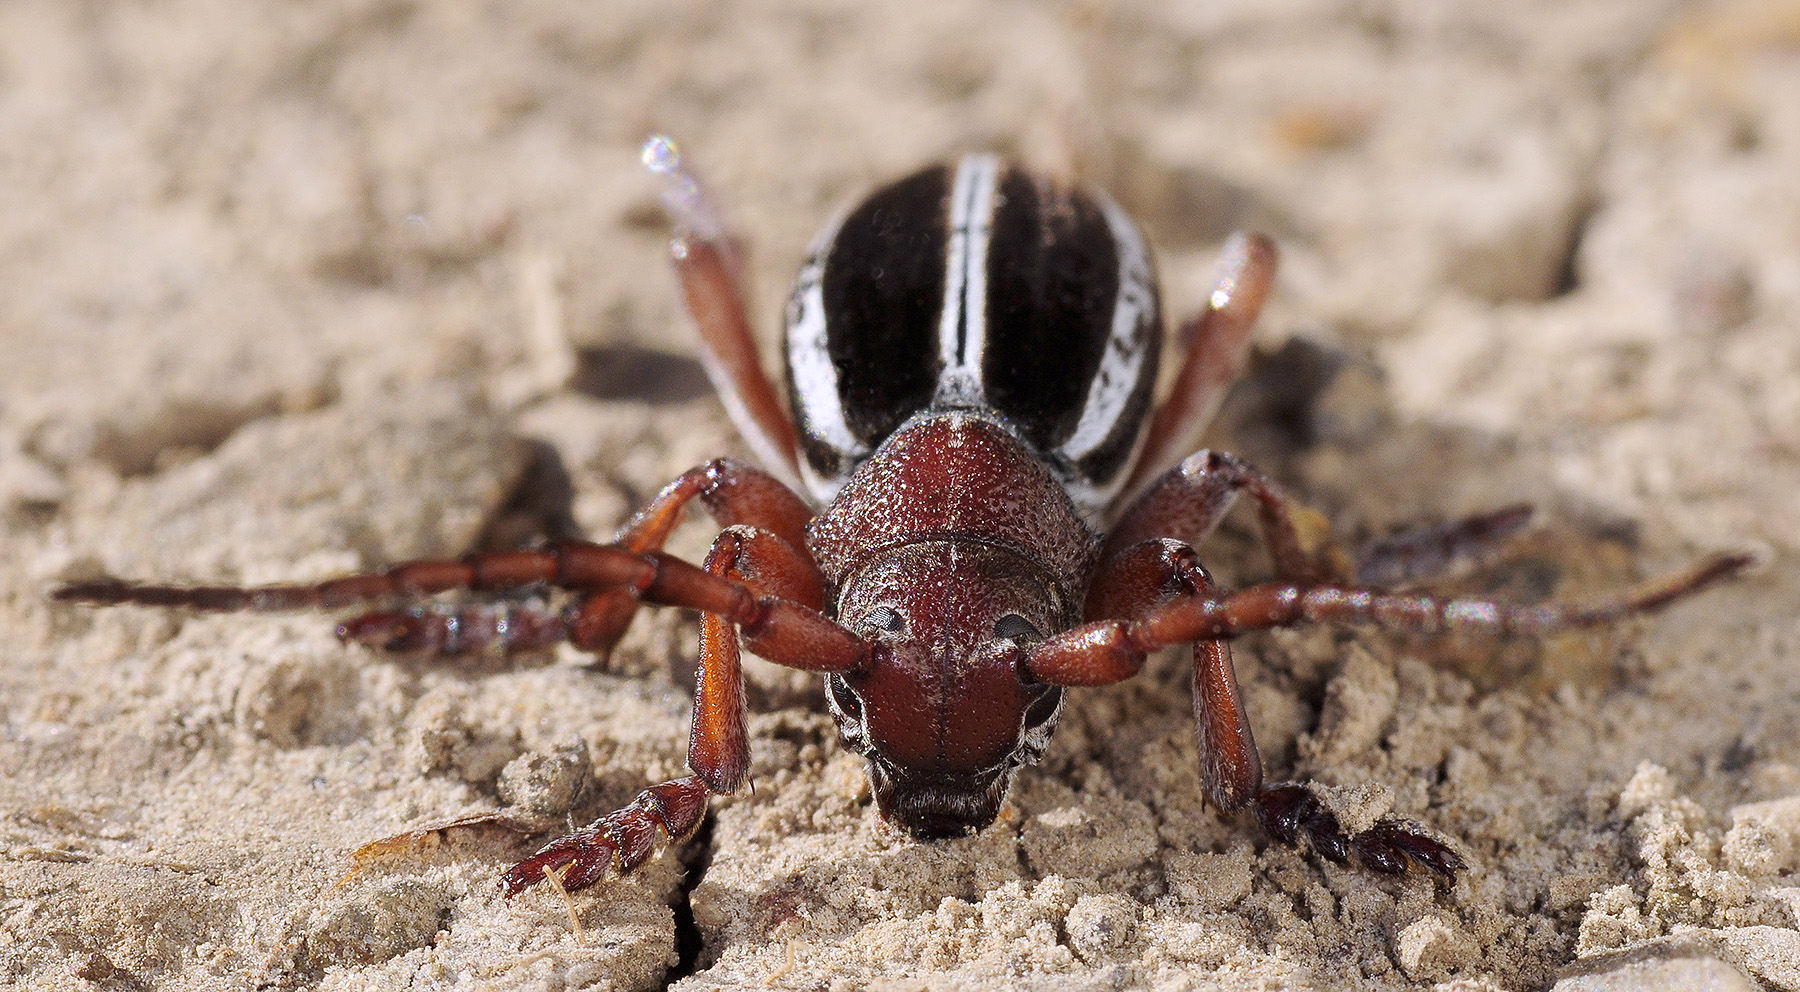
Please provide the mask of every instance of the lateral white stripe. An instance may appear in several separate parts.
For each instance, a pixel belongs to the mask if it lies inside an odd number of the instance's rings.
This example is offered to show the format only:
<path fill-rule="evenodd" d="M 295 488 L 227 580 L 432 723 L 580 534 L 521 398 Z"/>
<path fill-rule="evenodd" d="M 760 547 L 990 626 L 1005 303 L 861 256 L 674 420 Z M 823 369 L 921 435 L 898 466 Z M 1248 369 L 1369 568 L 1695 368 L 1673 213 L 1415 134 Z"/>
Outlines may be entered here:
<path fill-rule="evenodd" d="M 958 163 L 951 195 L 944 302 L 939 325 L 940 360 L 943 366 L 933 404 L 936 408 L 985 404 L 985 392 L 982 385 L 982 363 L 984 351 L 988 256 L 1000 161 L 994 155 L 969 155 Z"/>
<path fill-rule="evenodd" d="M 1092 453 L 1111 436 L 1141 375 L 1149 346 L 1148 335 L 1159 333 L 1161 328 L 1140 329 L 1153 305 L 1152 275 L 1147 250 L 1134 222 L 1110 198 L 1096 191 L 1119 256 L 1118 292 L 1108 341 L 1075 430 L 1058 451 L 1073 463 Z"/>
<path fill-rule="evenodd" d="M 827 338 L 827 323 L 822 286 L 825 261 L 842 217 L 822 232 L 798 277 L 789 304 L 787 344 L 790 370 L 798 404 L 803 408 L 804 420 L 814 433 L 832 447 L 853 457 L 866 453 L 868 449 L 853 435 L 846 421 L 839 389 L 839 374 L 830 359 Z"/>

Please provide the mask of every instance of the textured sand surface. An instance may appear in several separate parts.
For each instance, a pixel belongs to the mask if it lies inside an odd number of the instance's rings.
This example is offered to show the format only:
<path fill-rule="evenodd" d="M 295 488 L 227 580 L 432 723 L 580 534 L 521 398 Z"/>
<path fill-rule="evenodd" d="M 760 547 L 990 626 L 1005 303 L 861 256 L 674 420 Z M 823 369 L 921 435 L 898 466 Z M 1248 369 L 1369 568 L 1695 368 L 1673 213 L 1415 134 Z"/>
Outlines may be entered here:
<path fill-rule="evenodd" d="M 796 0 L 638 4 L 13 0 L 0 6 L 0 986 L 28 988 L 699 988 L 1549 988 L 1567 969 L 1604 973 L 1612 953 L 1711 956 L 1775 989 L 1800 990 L 1800 157 L 1800 9 L 1790 2 L 1362 2 L 839 5 Z M 495 827 L 450 830 L 357 865 L 359 845 L 468 814 L 502 811 L 558 831 L 681 771 L 696 624 L 673 611 L 643 616 L 605 673 L 568 651 L 502 663 L 436 665 L 339 645 L 330 618 L 52 608 L 46 590 L 99 572 L 197 582 L 302 580 L 574 528 L 601 536 L 683 467 L 741 448 L 690 355 L 662 245 L 668 231 L 635 150 L 652 129 L 678 134 L 747 237 L 756 314 L 771 339 L 784 287 L 818 225 L 870 185 L 942 156 L 985 147 L 1086 174 L 1145 222 L 1175 314 L 1202 300 L 1219 240 L 1237 226 L 1270 230 L 1285 254 L 1254 372 L 1230 402 L 1213 440 L 1268 467 L 1353 542 L 1404 524 L 1530 500 L 1541 530 L 1459 587 L 1516 599 L 1587 597 L 1730 547 L 1766 555 L 1761 574 L 1653 619 L 1533 644 L 1437 644 L 1331 631 L 1284 632 L 1241 642 L 1238 669 L 1271 776 L 1316 778 L 1353 823 L 1392 809 L 1452 839 L 1473 865 L 1453 888 L 1335 868 L 1202 806 L 1183 661 L 1159 658 L 1133 684 L 1075 694 L 1044 764 L 1022 774 L 1000 823 L 977 837 L 923 847 L 878 825 L 858 762 L 838 749 L 814 683 L 759 664 L 750 674 L 755 792 L 714 801 L 711 825 L 634 876 L 575 895 L 580 933 L 553 892 L 500 899 L 497 872 L 540 840 Z M 1228 582 L 1268 574 L 1248 527 L 1236 520 L 1202 553 Z M 695 557 L 710 535 L 695 523 L 672 549 Z"/>

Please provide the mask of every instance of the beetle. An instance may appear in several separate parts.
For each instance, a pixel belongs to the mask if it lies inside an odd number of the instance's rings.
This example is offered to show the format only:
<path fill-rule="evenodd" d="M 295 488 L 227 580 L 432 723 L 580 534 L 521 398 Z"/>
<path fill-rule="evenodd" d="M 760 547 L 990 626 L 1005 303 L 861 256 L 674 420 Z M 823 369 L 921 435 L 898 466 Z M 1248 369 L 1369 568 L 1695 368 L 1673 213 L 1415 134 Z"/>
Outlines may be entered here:
<path fill-rule="evenodd" d="M 1235 235 L 1224 249 L 1215 290 L 1179 336 L 1189 343 L 1168 397 L 1154 402 L 1164 332 L 1153 260 L 1137 224 L 1105 193 L 981 154 L 930 167 L 881 188 L 829 224 L 813 245 L 786 304 L 786 403 L 761 365 L 742 295 L 736 244 L 669 140 L 653 137 L 643 151 L 677 226 L 670 251 L 710 377 L 762 468 L 722 457 L 682 474 L 604 543 L 560 540 L 537 549 L 414 562 L 312 585 L 181 587 L 105 580 L 67 585 L 52 595 L 67 602 L 262 610 L 380 605 L 339 625 L 343 640 L 443 655 L 539 647 L 564 640 L 604 656 L 643 603 L 700 611 L 700 654 L 688 754 L 691 774 L 647 788 L 628 805 L 543 848 L 504 872 L 509 896 L 555 872 L 570 891 L 643 864 L 661 843 L 696 830 L 712 796 L 740 788 L 750 762 L 739 651 L 820 675 L 842 745 L 863 756 L 880 816 L 922 841 L 968 834 L 995 821 L 1017 770 L 1042 756 L 1070 688 L 1118 683 L 1137 674 L 1152 651 L 1188 644 L 1203 792 L 1223 812 L 1249 810 L 1273 838 L 1384 874 L 1419 866 L 1452 878 L 1466 863 L 1452 847 L 1395 818 L 1350 834 L 1306 783 L 1266 783 L 1233 670 L 1229 640 L 1250 631 L 1309 623 L 1374 626 L 1400 632 L 1529 635 L 1599 625 L 1664 606 L 1742 572 L 1751 557 L 1729 553 L 1589 606 L 1448 599 L 1374 585 L 1415 580 L 1516 532 L 1529 512 L 1517 507 L 1412 533 L 1375 548 L 1356 569 L 1303 543 L 1292 503 L 1270 476 L 1225 452 L 1191 451 L 1244 363 L 1250 332 L 1275 276 L 1275 247 L 1262 235 Z M 1242 495 L 1253 500 L 1276 577 L 1240 591 L 1219 588 L 1193 551 Z M 723 528 L 699 567 L 660 551 L 686 506 L 698 501 Z M 551 585 L 575 594 L 568 608 L 480 599 L 480 594 Z"/>

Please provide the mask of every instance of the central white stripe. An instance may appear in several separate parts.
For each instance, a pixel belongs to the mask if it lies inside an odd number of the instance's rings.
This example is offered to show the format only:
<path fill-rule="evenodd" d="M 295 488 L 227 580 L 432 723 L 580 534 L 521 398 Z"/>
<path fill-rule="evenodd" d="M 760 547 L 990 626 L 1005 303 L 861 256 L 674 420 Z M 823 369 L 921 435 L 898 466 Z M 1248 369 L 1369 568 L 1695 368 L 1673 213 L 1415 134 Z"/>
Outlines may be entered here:
<path fill-rule="evenodd" d="M 988 257 L 1000 164 L 994 155 L 970 155 L 958 163 L 951 194 L 944 303 L 939 325 L 941 373 L 933 405 L 937 407 L 973 406 L 986 404 L 982 382 L 982 364 L 984 355 Z"/>

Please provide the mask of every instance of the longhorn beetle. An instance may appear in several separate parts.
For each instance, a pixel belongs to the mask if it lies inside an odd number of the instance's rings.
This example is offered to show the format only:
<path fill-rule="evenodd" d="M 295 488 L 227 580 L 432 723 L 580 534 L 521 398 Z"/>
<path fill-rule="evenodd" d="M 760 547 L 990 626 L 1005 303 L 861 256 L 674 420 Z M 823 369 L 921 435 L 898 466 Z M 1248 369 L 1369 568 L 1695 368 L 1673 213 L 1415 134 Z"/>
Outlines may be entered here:
<path fill-rule="evenodd" d="M 710 796 L 739 789 L 749 766 L 739 645 L 777 664 L 822 674 L 841 743 L 864 757 L 880 815 L 922 841 L 971 833 L 994 822 L 1017 768 L 1041 757 L 1070 687 L 1110 685 L 1137 675 L 1151 651 L 1188 644 L 1204 793 L 1222 811 L 1250 810 L 1273 838 L 1387 874 L 1419 865 L 1450 877 L 1465 864 L 1452 848 L 1395 819 L 1351 835 L 1304 783 L 1266 784 L 1234 675 L 1229 640 L 1248 631 L 1303 624 L 1369 625 L 1399 632 L 1531 635 L 1604 624 L 1657 609 L 1743 571 L 1751 558 L 1727 554 L 1594 605 L 1512 605 L 1371 588 L 1369 576 L 1408 581 L 1506 536 L 1525 522 L 1526 507 L 1470 518 L 1379 545 L 1356 572 L 1302 544 L 1284 492 L 1263 472 L 1225 453 L 1191 450 L 1244 361 L 1249 334 L 1276 271 L 1273 243 L 1255 234 L 1229 240 L 1209 302 L 1180 335 L 1190 343 L 1170 395 L 1152 408 L 1163 330 L 1151 256 L 1135 223 L 1105 194 L 978 154 L 926 169 L 878 190 L 826 228 L 814 244 L 786 304 L 786 406 L 761 366 L 743 301 L 737 248 L 667 138 L 652 138 L 643 150 L 677 225 L 671 253 L 708 370 L 733 420 L 765 467 L 720 458 L 682 474 L 604 544 L 563 540 L 536 550 L 474 554 L 459 561 L 421 561 L 313 585 L 187 588 L 104 580 L 59 588 L 57 600 L 240 611 L 383 605 L 338 627 L 345 641 L 442 654 L 532 648 L 566 640 L 604 656 L 643 603 L 699 610 L 700 654 L 688 756 L 692 774 L 648 788 L 627 805 L 513 865 L 503 878 L 509 896 L 559 870 L 571 890 L 645 863 L 664 836 L 681 839 L 699 826 Z M 1277 577 L 1241 591 L 1217 587 L 1193 550 L 1242 494 L 1253 500 Z M 685 508 L 697 499 L 723 528 L 700 567 L 659 550 Z M 426 602 L 444 591 L 496 592 L 540 584 L 573 592 L 573 606 Z"/>

